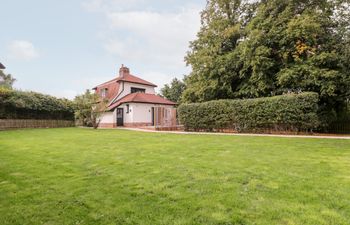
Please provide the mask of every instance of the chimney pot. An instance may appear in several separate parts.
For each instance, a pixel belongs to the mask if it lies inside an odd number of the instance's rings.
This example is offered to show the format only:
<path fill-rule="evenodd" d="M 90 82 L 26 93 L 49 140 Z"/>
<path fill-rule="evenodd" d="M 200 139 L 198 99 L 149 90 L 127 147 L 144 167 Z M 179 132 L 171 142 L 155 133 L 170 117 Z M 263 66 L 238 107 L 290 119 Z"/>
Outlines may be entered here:
<path fill-rule="evenodd" d="M 124 77 L 126 75 L 130 73 L 130 72 L 129 68 L 124 66 L 124 64 L 122 64 L 121 68 L 119 70 L 119 75 L 120 77 Z"/>

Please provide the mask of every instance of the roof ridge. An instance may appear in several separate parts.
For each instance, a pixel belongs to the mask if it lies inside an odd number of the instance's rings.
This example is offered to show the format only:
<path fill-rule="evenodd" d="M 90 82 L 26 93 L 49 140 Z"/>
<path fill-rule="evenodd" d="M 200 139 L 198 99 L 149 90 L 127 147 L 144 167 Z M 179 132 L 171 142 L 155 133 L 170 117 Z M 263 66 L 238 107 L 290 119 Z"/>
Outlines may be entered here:
<path fill-rule="evenodd" d="M 105 82 L 98 85 L 93 88 L 96 88 L 102 86 L 103 86 L 109 83 L 123 81 L 125 82 L 136 83 L 151 86 L 157 87 L 157 85 L 153 83 L 143 79 L 135 75 L 128 73 L 130 74 L 125 74 L 124 77 L 117 77 Z M 129 78 L 129 79 L 126 78 L 130 77 Z M 136 80 L 131 80 L 134 79 Z"/>
<path fill-rule="evenodd" d="M 153 86 L 157 87 L 157 85 L 152 83 L 152 82 L 145 80 L 135 75 L 129 73 L 129 74 L 123 76 L 125 77 L 121 77 L 118 81 L 124 81 L 134 83 L 140 83 L 146 85 Z M 141 82 L 128 80 L 125 78 L 128 77 L 128 76 L 135 79 L 139 80 Z"/>
<path fill-rule="evenodd" d="M 119 79 L 119 77 L 115 78 L 114 78 L 110 80 L 100 84 L 96 86 L 95 87 L 95 88 L 106 84 L 110 83 L 114 81 L 118 81 Z"/>

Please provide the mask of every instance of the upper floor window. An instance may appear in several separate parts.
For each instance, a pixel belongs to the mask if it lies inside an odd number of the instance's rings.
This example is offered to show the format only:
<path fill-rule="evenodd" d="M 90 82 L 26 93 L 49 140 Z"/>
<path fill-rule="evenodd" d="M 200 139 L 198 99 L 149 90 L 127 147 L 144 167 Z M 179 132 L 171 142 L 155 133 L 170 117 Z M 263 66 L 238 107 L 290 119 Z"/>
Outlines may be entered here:
<path fill-rule="evenodd" d="M 108 89 L 107 88 L 103 88 L 101 91 L 101 96 L 102 98 L 106 98 L 108 94 Z"/>
<path fill-rule="evenodd" d="M 131 87 L 131 93 L 145 93 L 145 89 L 141 88 L 139 88 Z"/>

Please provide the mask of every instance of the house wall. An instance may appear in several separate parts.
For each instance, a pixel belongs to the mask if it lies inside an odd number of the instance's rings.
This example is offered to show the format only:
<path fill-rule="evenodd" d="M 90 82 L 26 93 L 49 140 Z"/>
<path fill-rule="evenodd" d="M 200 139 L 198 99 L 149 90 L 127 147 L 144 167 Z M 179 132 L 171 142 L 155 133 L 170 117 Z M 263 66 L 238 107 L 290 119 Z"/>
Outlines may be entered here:
<path fill-rule="evenodd" d="M 116 122 L 116 116 L 117 108 L 123 108 L 124 126 L 127 127 L 150 126 L 152 125 L 152 107 L 160 107 L 158 106 L 173 108 L 173 106 L 171 105 L 152 104 L 142 103 L 125 103 L 116 108 L 111 112 L 107 112 L 103 113 L 100 117 L 101 121 L 99 125 L 100 128 L 113 128 L 117 127 Z M 127 104 L 129 104 L 129 113 L 127 113 Z"/>
<path fill-rule="evenodd" d="M 155 106 L 151 104 L 142 104 L 134 103 L 133 106 L 133 122 L 136 123 L 144 122 L 151 123 L 152 121 L 152 110 L 151 108 Z"/>
<path fill-rule="evenodd" d="M 151 94 L 155 94 L 155 90 L 153 86 L 149 86 L 140 84 L 126 82 L 122 82 L 124 83 L 124 90 L 123 89 L 123 85 L 121 82 L 120 84 L 119 91 L 119 95 L 117 99 L 117 100 L 125 96 L 126 95 L 131 93 L 131 87 L 140 88 L 141 88 L 145 89 L 145 93 Z"/>
<path fill-rule="evenodd" d="M 110 112 L 105 112 L 99 117 L 100 121 L 99 127 L 104 128 L 111 128 L 116 127 L 116 116 L 114 111 Z"/>
<path fill-rule="evenodd" d="M 173 106 L 169 105 L 152 104 L 142 103 L 128 103 L 130 112 L 128 113 L 127 114 L 126 107 L 127 109 L 126 104 L 122 104 L 119 108 L 121 107 L 124 108 L 124 126 L 134 126 L 132 127 L 139 126 L 148 126 L 152 125 L 152 107 L 162 106 L 163 107 L 168 107 L 173 108 Z"/>
<path fill-rule="evenodd" d="M 123 113 L 124 113 L 123 115 L 124 119 L 124 123 L 132 123 L 133 121 L 133 108 L 131 104 L 129 104 L 129 108 L 130 112 L 128 114 L 127 112 L 127 108 L 126 104 L 123 104 L 118 107 L 119 108 L 123 108 Z M 116 107 L 115 111 L 115 113 L 117 109 Z"/>

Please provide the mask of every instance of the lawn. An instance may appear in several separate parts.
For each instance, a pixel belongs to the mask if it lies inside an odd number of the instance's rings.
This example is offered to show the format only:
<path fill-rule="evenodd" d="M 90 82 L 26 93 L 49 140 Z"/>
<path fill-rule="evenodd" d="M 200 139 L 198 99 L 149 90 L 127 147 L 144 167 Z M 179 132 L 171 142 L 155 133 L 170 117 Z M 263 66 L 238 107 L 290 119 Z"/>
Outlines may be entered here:
<path fill-rule="evenodd" d="M 149 133 L 121 130 L 96 130 L 73 128 L 52 129 L 22 130 L 0 132 L 0 224 L 48 224 L 218 224 L 295 225 L 350 224 L 350 140 L 288 138 L 167 134 Z"/>

